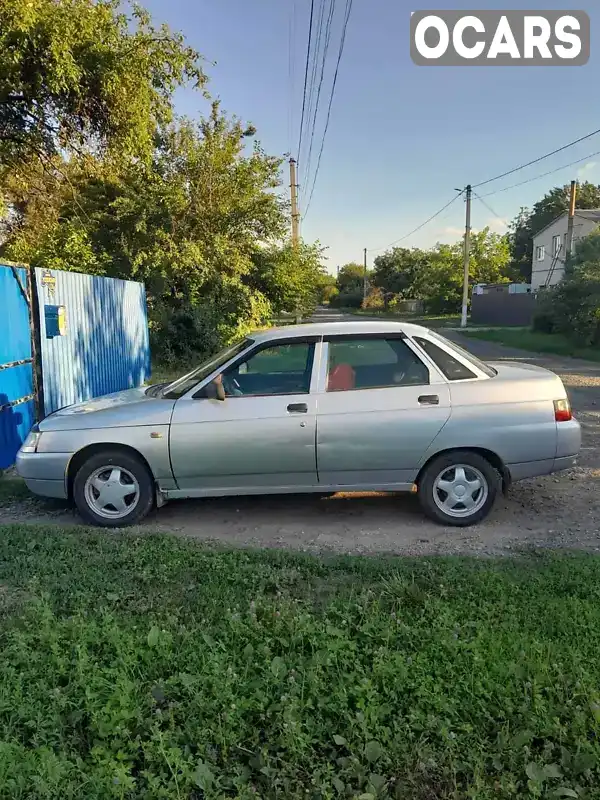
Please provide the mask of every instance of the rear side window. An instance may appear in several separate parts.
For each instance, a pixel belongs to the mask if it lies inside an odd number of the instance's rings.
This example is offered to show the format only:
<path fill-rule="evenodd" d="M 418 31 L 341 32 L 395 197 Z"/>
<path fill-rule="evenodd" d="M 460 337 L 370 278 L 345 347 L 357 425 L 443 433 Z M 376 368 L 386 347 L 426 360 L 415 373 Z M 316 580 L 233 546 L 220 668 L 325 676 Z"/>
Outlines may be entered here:
<path fill-rule="evenodd" d="M 414 341 L 424 350 L 448 380 L 459 380 L 472 379 L 478 376 L 436 344 L 427 339 L 415 336 Z"/>
<path fill-rule="evenodd" d="M 366 337 L 362 336 L 355 339 L 351 337 L 330 338 L 329 343 L 329 352 L 327 392 L 334 392 L 404 386 L 428 385 L 430 381 L 429 371 L 425 365 L 401 338 Z"/>

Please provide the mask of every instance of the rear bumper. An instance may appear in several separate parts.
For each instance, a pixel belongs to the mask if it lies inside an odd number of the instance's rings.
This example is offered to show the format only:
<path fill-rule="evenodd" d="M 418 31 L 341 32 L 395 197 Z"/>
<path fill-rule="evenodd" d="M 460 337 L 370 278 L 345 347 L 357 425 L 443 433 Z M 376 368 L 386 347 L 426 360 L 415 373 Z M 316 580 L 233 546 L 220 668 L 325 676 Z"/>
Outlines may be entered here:
<path fill-rule="evenodd" d="M 511 482 L 545 475 L 568 469 L 576 465 L 578 454 L 552 459 L 514 464 L 506 465 L 510 475 Z"/>
<path fill-rule="evenodd" d="M 65 453 L 26 453 L 18 452 L 16 460 L 16 471 L 24 479 L 27 486 L 33 493 L 44 496 L 58 498 L 68 498 L 66 479 L 67 469 L 71 454 Z"/>
<path fill-rule="evenodd" d="M 506 465 L 512 481 L 516 481 L 549 474 L 571 468 L 576 465 L 577 460 L 581 446 L 581 428 L 579 422 L 574 417 L 569 421 L 556 423 L 557 443 L 555 458 Z"/>

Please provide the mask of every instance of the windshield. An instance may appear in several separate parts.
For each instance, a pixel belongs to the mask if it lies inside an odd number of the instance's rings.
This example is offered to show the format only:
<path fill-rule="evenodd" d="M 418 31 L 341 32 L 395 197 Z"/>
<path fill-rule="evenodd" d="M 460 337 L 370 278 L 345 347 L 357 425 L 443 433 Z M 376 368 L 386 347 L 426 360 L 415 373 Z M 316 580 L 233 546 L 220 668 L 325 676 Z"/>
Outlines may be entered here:
<path fill-rule="evenodd" d="M 178 399 L 218 368 L 250 346 L 254 341 L 248 338 L 244 338 L 222 350 L 211 357 L 194 370 L 166 386 L 162 394 L 165 399 Z"/>
<path fill-rule="evenodd" d="M 428 331 L 432 338 L 457 352 L 480 371 L 489 377 L 493 377 L 498 373 L 494 369 L 463 348 L 432 330 Z"/>

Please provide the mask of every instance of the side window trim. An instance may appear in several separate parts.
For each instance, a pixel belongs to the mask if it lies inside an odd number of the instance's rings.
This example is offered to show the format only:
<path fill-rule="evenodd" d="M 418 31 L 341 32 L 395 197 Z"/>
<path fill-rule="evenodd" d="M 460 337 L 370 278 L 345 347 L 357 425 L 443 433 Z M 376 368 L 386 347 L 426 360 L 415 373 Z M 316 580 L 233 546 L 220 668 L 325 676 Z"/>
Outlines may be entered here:
<path fill-rule="evenodd" d="M 450 351 L 440 343 L 431 339 L 426 336 L 420 336 L 416 335 L 413 340 L 413 346 L 417 349 L 421 357 L 426 357 L 430 363 L 432 363 L 441 376 L 443 381 L 450 384 L 480 380 L 482 376 L 475 366 L 465 361 L 459 353 L 455 353 Z M 429 342 L 445 352 L 448 356 L 457 361 L 467 370 L 472 374 L 472 377 L 455 379 L 447 377 L 429 354 L 420 344 L 418 340 L 420 338 Z"/>
<path fill-rule="evenodd" d="M 300 396 L 305 396 L 314 392 L 315 374 L 315 366 L 317 362 L 317 353 L 321 337 L 317 336 L 307 336 L 303 337 L 291 337 L 255 342 L 254 346 L 247 350 L 218 369 L 205 379 L 200 386 L 196 386 L 185 396 L 189 399 L 207 399 L 202 394 L 205 387 L 211 383 L 217 376 L 257 355 L 260 351 L 283 345 L 300 344 L 312 345 L 312 351 L 308 353 L 311 361 L 310 383 L 308 392 L 294 393 Z M 249 395 L 245 397 L 233 397 L 227 399 L 253 399 L 259 397 L 288 396 L 284 395 L 265 394 L 263 395 Z"/>
<path fill-rule="evenodd" d="M 428 358 L 424 358 L 421 351 L 405 332 L 395 332 L 391 333 L 378 332 L 374 333 L 336 334 L 325 335 L 322 340 L 320 361 L 318 370 L 316 390 L 317 394 L 327 394 L 329 358 L 329 346 L 331 342 L 344 341 L 354 341 L 362 339 L 394 339 L 403 340 L 406 346 L 428 371 L 429 375 L 429 383 L 420 385 L 432 385 L 438 383 L 445 383 L 446 379 L 441 373 L 438 367 Z M 354 389 L 350 391 L 370 391 L 380 389 L 392 389 L 415 388 L 418 384 L 410 385 L 386 386 Z"/>

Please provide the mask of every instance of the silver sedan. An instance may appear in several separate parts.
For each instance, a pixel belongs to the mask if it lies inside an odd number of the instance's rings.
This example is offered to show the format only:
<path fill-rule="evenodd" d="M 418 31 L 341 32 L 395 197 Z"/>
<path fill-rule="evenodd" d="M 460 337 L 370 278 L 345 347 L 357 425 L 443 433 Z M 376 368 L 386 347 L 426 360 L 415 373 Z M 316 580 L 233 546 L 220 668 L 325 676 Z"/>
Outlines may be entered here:
<path fill-rule="evenodd" d="M 83 517 L 96 525 L 115 527 L 137 523 L 154 506 L 175 498 L 281 493 L 323 493 L 363 491 L 404 491 L 416 493 L 426 514 L 440 523 L 464 527 L 482 520 L 489 512 L 498 493 L 515 481 L 572 467 L 580 449 L 581 433 L 560 378 L 547 370 L 523 363 L 484 363 L 431 330 L 411 324 L 363 321 L 286 327 L 257 333 L 233 344 L 175 382 L 121 392 L 58 410 L 36 426 L 18 453 L 17 468 L 31 490 L 40 495 L 73 499 Z"/>

